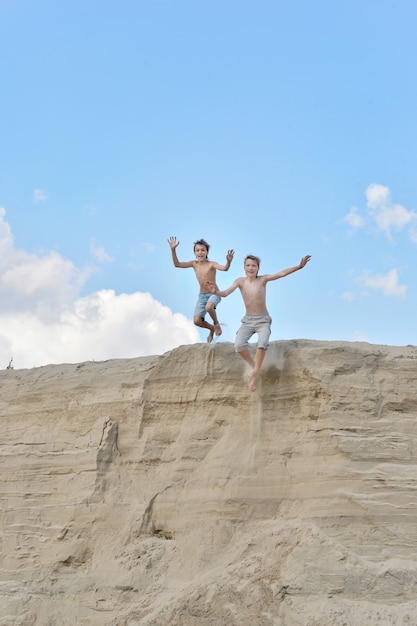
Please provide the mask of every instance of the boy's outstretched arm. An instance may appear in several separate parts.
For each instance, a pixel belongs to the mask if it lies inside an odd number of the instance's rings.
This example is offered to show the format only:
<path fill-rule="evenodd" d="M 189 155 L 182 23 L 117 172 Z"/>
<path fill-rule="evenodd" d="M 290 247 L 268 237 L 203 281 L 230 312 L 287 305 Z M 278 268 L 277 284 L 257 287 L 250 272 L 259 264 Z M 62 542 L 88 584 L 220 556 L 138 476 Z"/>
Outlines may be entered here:
<path fill-rule="evenodd" d="M 176 247 L 181 243 L 177 241 L 176 237 L 173 236 L 168 238 L 168 242 L 170 246 L 171 250 L 173 263 L 175 267 L 184 268 L 193 267 L 193 265 L 192 261 L 186 262 L 180 262 L 178 259 L 176 251 Z"/>
<path fill-rule="evenodd" d="M 284 277 L 301 269 L 304 268 L 311 258 L 311 255 L 306 255 L 301 259 L 300 263 L 296 266 L 285 269 L 279 272 L 274 274 L 266 275 L 263 277 L 265 281 L 269 281 L 278 279 Z"/>
<path fill-rule="evenodd" d="M 219 291 L 217 286 L 215 283 L 207 281 L 206 285 L 209 291 L 214 294 L 221 297 L 226 297 L 236 290 L 236 289 L 239 285 L 239 279 L 236 279 L 232 285 L 228 288 L 222 291 Z"/>
<path fill-rule="evenodd" d="M 226 271 L 230 268 L 232 260 L 233 260 L 234 256 L 234 250 L 230 249 L 227 254 L 226 257 L 226 264 L 224 265 L 218 264 L 220 263 L 214 262 L 213 264 L 216 270 Z"/>

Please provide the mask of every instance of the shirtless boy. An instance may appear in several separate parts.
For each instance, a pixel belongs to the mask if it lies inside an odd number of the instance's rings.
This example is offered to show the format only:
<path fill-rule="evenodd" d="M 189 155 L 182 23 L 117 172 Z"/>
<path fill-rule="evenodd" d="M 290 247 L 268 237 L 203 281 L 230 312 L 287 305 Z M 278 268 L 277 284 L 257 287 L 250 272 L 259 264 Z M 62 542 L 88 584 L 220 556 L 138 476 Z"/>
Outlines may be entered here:
<path fill-rule="evenodd" d="M 228 250 L 226 257 L 226 264 L 222 265 L 216 262 L 208 260 L 208 254 L 210 246 L 203 238 L 194 243 L 194 252 L 196 260 L 184 262 L 180 262 L 177 256 L 176 249 L 180 242 L 176 240 L 176 237 L 169 237 L 168 242 L 171 249 L 174 266 L 180 268 L 193 268 L 200 286 L 199 297 L 194 310 L 194 324 L 198 326 L 209 330 L 209 334 L 207 340 L 208 344 L 212 342 L 214 335 L 221 336 L 222 332 L 216 313 L 216 307 L 220 302 L 221 298 L 210 291 L 206 291 L 208 282 L 217 289 L 216 282 L 216 270 L 227 271 L 230 267 L 234 254 L 234 250 Z M 211 317 L 213 324 L 204 320 L 206 312 Z"/>
<path fill-rule="evenodd" d="M 260 258 L 249 254 L 245 259 L 244 266 L 246 277 L 241 277 L 235 280 L 231 286 L 223 291 L 219 291 L 214 283 L 208 284 L 208 289 L 214 294 L 221 297 L 226 297 L 239 287 L 246 309 L 246 313 L 242 320 L 242 325 L 237 332 L 235 342 L 235 349 L 252 369 L 252 373 L 249 382 L 249 390 L 255 391 L 260 370 L 268 347 L 272 321 L 266 307 L 266 283 L 284 277 L 305 267 L 311 257 L 310 255 L 303 257 L 298 265 L 281 271 L 277 273 L 258 276 L 260 265 Z M 254 360 L 248 349 L 248 341 L 256 332 L 258 336 L 258 343 Z"/>

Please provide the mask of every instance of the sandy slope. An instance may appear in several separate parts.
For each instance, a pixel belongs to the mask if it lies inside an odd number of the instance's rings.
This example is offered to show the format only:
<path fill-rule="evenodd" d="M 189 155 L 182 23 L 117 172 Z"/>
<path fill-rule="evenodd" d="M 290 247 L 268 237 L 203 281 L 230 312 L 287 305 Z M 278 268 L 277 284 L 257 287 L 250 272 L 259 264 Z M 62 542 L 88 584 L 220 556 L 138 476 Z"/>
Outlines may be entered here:
<path fill-rule="evenodd" d="M 244 365 L 229 344 L 183 346 L 162 356 L 0 371 L 0 487 L 1 509 L 0 562 L 0 625 L 73 626 L 320 626 L 417 625 L 417 349 L 355 343 L 296 340 L 271 343 L 258 392 L 249 393 Z"/>

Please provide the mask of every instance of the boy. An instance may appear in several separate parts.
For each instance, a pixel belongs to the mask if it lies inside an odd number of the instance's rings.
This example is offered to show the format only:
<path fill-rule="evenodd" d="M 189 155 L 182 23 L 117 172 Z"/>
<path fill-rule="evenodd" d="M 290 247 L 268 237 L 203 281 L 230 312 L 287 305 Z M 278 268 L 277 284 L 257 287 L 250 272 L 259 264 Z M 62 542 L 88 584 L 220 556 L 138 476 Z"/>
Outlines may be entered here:
<path fill-rule="evenodd" d="M 235 280 L 231 286 L 223 291 L 219 291 L 214 283 L 210 283 L 208 287 L 212 294 L 222 297 L 226 297 L 236 289 L 240 289 L 246 309 L 246 314 L 242 319 L 242 325 L 237 332 L 235 342 L 235 349 L 253 370 L 249 382 L 249 389 L 255 392 L 258 377 L 266 352 L 271 331 L 271 319 L 266 307 L 266 284 L 270 281 L 284 277 L 305 267 L 311 257 L 310 255 L 303 257 L 298 265 L 281 271 L 277 273 L 258 276 L 260 265 L 260 258 L 249 254 L 244 261 L 244 268 L 246 275 Z M 254 333 L 258 333 L 258 343 L 254 360 L 250 354 L 248 348 L 248 342 Z"/>
<path fill-rule="evenodd" d="M 221 298 L 206 290 L 208 282 L 217 288 L 215 283 L 216 279 L 216 270 L 227 271 L 230 267 L 234 254 L 234 250 L 228 250 L 226 258 L 226 265 L 221 265 L 216 262 L 208 260 L 209 245 L 203 238 L 194 243 L 194 253 L 197 259 L 185 262 L 180 262 L 177 257 L 176 248 L 180 242 L 176 240 L 176 237 L 169 237 L 168 242 L 171 249 L 174 266 L 180 268 L 193 268 L 200 286 L 200 290 L 199 297 L 194 310 L 194 324 L 210 331 L 206 342 L 211 343 L 215 334 L 219 337 L 222 333 L 216 312 L 216 308 L 219 303 Z M 213 324 L 208 322 L 204 319 L 207 312 L 211 317 Z"/>

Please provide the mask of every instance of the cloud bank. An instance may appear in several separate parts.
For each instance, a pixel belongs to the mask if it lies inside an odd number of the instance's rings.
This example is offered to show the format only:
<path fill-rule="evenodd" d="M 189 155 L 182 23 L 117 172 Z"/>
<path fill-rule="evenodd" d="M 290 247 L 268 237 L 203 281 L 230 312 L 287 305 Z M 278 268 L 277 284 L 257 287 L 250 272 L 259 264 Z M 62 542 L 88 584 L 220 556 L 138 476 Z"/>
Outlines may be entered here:
<path fill-rule="evenodd" d="M 390 189 L 382 184 L 373 183 L 368 186 L 365 191 L 367 213 L 362 216 L 357 207 L 352 207 L 349 212 L 343 219 L 353 230 L 357 230 L 369 226 L 391 238 L 393 231 L 400 231 L 404 230 L 411 240 L 417 244 L 416 234 L 417 230 L 417 212 L 407 209 L 401 205 L 392 202 Z"/>
<path fill-rule="evenodd" d="M 368 272 L 363 272 L 361 276 L 357 280 L 358 284 L 367 289 L 377 290 L 381 291 L 383 295 L 390 296 L 402 297 L 406 295 L 407 287 L 406 285 L 400 285 L 398 282 L 398 274 L 396 269 L 393 269 L 385 274 L 373 275 Z"/>
<path fill-rule="evenodd" d="M 365 191 L 367 211 L 365 215 L 361 215 L 357 207 L 352 207 L 342 221 L 350 226 L 353 232 L 363 228 L 370 228 L 375 233 L 382 233 L 391 240 L 394 232 L 404 231 L 412 242 L 417 244 L 417 213 L 412 210 L 408 210 L 401 205 L 392 202 L 390 189 L 383 184 L 369 184 Z M 365 294 L 371 290 L 381 292 L 384 296 L 393 297 L 406 297 L 407 286 L 399 283 L 398 269 L 393 268 L 384 274 L 373 274 L 368 271 L 364 271 L 357 278 L 355 282 L 365 289 Z M 341 297 L 348 301 L 355 299 L 351 292 L 345 292 Z"/>
<path fill-rule="evenodd" d="M 181 314 L 174 313 L 147 293 L 117 294 L 112 290 L 102 290 L 80 298 L 80 290 L 94 271 L 93 267 L 77 268 L 72 262 L 53 251 L 41 256 L 16 248 L 10 226 L 5 219 L 6 211 L 0 207 L 0 369 L 5 369 L 12 358 L 14 368 L 29 368 L 54 363 L 69 363 L 118 358 L 131 358 L 163 353 L 181 344 L 194 343 L 200 341 L 198 331 L 191 321 Z M 95 257 L 103 261 L 108 261 L 105 251 L 94 247 Z"/>

